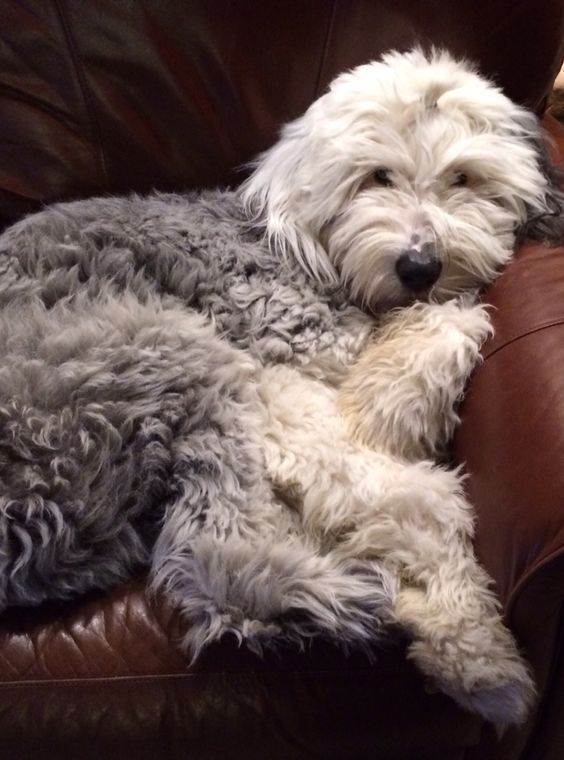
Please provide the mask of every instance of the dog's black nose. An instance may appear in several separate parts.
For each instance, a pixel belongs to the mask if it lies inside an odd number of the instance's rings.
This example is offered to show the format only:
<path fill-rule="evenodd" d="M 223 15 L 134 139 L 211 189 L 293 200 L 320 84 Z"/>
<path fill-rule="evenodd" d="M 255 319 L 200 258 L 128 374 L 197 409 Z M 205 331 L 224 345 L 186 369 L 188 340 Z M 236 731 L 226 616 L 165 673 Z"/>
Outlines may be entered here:
<path fill-rule="evenodd" d="M 425 244 L 421 251 L 413 249 L 408 250 L 401 254 L 396 262 L 395 268 L 398 277 L 403 285 L 408 289 L 417 293 L 429 290 L 433 284 L 437 281 L 441 273 L 442 265 L 436 256 L 433 247 Z"/>

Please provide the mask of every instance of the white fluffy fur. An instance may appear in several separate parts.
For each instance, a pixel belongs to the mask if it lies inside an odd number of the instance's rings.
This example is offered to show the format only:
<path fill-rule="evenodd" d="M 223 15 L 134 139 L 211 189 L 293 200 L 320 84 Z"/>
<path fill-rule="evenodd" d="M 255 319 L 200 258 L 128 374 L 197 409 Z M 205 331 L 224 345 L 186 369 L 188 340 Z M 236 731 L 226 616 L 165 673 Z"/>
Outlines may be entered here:
<path fill-rule="evenodd" d="M 414 635 L 409 654 L 419 667 L 460 703 L 500 723 L 523 720 L 534 693 L 531 678 L 501 617 L 486 574 L 472 552 L 473 514 L 463 492 L 461 475 L 428 461 L 443 451 L 457 422 L 456 405 L 491 327 L 485 307 L 475 304 L 473 290 L 492 280 L 513 253 L 517 231 L 530 214 L 547 212 L 549 188 L 535 148 L 536 120 L 465 64 L 453 61 L 445 52 L 394 54 L 341 75 L 305 115 L 285 128 L 279 142 L 261 158 L 243 191 L 247 205 L 264 224 L 273 245 L 298 258 L 304 268 L 321 282 L 343 283 L 362 306 L 376 313 L 388 312 L 371 337 L 359 323 L 358 342 L 348 355 L 329 355 L 304 368 L 273 366 L 263 370 L 259 388 L 264 417 L 269 474 L 280 491 L 302 508 L 306 529 L 346 556 L 382 559 L 396 579 L 395 619 Z M 423 301 L 417 303 L 396 277 L 395 264 L 402 251 L 432 242 L 442 264 L 442 275 Z M 373 178 L 377 169 L 385 170 L 390 183 Z M 458 180 L 462 172 L 468 179 L 463 187 Z"/>
<path fill-rule="evenodd" d="M 285 127 L 279 142 L 262 157 L 244 189 L 244 198 L 251 209 L 266 220 L 267 232 L 274 245 L 299 258 L 305 268 L 318 277 L 348 284 L 361 304 L 378 310 L 407 303 L 409 299 L 393 272 L 400 251 L 433 240 L 443 263 L 443 273 L 432 294 L 441 299 L 491 280 L 512 255 L 516 231 L 530 213 L 546 211 L 547 179 L 540 170 L 534 141 L 539 129 L 534 115 L 516 105 L 467 66 L 455 61 L 446 53 L 435 53 L 430 60 L 419 50 L 403 55 L 395 53 L 337 77 L 327 94 L 318 99 L 302 117 Z M 374 170 L 388 168 L 392 184 L 388 188 L 374 182 Z M 458 187 L 454 181 L 461 171 L 468 176 L 468 186 Z"/>

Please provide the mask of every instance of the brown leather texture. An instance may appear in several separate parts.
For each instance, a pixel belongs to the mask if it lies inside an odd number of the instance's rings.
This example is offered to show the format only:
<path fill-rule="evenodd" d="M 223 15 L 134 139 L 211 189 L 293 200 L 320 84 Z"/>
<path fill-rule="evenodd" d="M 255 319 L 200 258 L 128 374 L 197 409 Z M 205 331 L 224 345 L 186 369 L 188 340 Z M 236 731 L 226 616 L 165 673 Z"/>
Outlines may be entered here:
<path fill-rule="evenodd" d="M 209 649 L 198 663 L 191 665 L 175 646 L 183 622 L 159 600 L 146 599 L 142 578 L 106 594 L 34 610 L 12 610 L 0 617 L 0 760 L 212 758 L 358 760 L 468 760 L 557 759 L 564 755 L 564 670 L 561 620 L 564 585 L 564 472 L 561 462 L 564 433 L 564 250 L 528 245 L 490 291 L 496 334 L 468 391 L 454 454 L 469 470 L 468 490 L 478 511 L 476 546 L 504 601 L 508 621 L 532 663 L 539 686 L 539 706 L 524 729 L 507 732 L 499 744 L 493 732 L 441 695 L 427 693 L 422 680 L 405 659 L 402 641 L 377 655 L 376 665 L 356 653 L 346 658 L 321 641 L 304 653 L 288 650 L 259 658 L 227 641 Z M 49 201 L 102 193 L 175 189 L 238 181 L 237 167 L 272 142 L 281 123 L 303 111 L 338 70 L 371 59 L 386 49 L 434 42 L 476 60 L 512 97 L 541 111 L 564 52 L 564 4 L 559 0 L 460 0 L 295 0 L 291 3 L 183 0 L 0 0 L 0 220 L 5 224 Z M 558 144 L 564 157 L 564 134 L 549 122 Z"/>
<path fill-rule="evenodd" d="M 484 362 L 474 373 L 462 410 L 462 424 L 455 438 L 454 454 L 457 461 L 464 461 L 469 475 L 467 490 L 478 514 L 475 550 L 494 580 L 506 611 L 506 617 L 533 667 L 540 695 L 537 711 L 521 731 L 509 731 L 491 757 L 518 757 L 526 751 L 527 760 L 556 760 L 564 755 L 564 665 L 563 656 L 564 588 L 564 322 L 564 248 L 529 244 L 519 250 L 514 261 L 487 292 L 485 299 L 491 304 L 495 335 L 483 349 Z M 562 166 L 564 162 L 564 127 L 548 116 L 544 122 L 552 140 L 553 158 Z"/>
<path fill-rule="evenodd" d="M 294 0 L 286 2 L 171 0 L 0 0 L 0 223 L 6 223 L 46 202 L 102 193 L 184 188 L 237 182 L 241 175 L 235 170 L 272 142 L 281 123 L 300 114 L 340 70 L 371 59 L 391 48 L 407 49 L 417 43 L 442 45 L 477 62 L 484 73 L 501 83 L 511 97 L 541 111 L 564 54 L 564 10 L 561 0 L 457 0 Z"/>
<path fill-rule="evenodd" d="M 427 694 L 421 678 L 406 661 L 401 643 L 377 652 L 378 666 L 371 665 L 365 655 L 353 654 L 347 659 L 330 645 L 317 641 L 308 652 L 289 650 L 267 653 L 263 659 L 227 640 L 208 649 L 192 667 L 179 653 L 177 643 L 181 623 L 170 611 L 145 599 L 142 580 L 78 604 L 50 605 L 37 610 L 12 611 L 2 617 L 0 640 L 0 757 L 20 760 L 64 758 L 118 760 L 130 756 L 142 760 L 161 758 L 250 758 L 254 760 L 324 758 L 447 758 L 462 758 L 466 747 L 478 743 L 481 727 L 479 719 L 459 711 L 447 697 Z"/>

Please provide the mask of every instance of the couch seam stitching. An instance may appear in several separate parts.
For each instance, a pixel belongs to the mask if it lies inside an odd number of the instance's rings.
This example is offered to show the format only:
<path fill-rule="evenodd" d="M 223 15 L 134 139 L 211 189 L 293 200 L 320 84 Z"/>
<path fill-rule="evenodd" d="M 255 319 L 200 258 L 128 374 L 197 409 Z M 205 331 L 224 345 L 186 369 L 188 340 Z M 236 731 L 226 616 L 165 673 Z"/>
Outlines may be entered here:
<path fill-rule="evenodd" d="M 338 0 L 333 0 L 325 37 L 325 40 L 322 53 L 316 80 L 314 95 L 315 100 L 319 95 L 319 91 L 322 77 L 328 56 L 329 45 L 333 32 L 336 15 L 336 11 L 338 3 Z"/>
<path fill-rule="evenodd" d="M 193 679 L 223 678 L 227 675 L 231 678 L 246 680 L 253 679 L 259 679 L 264 676 L 290 678 L 297 676 L 305 678 L 334 677 L 348 679 L 364 675 L 372 677 L 376 674 L 374 668 L 366 668 L 347 671 L 339 670 L 317 671 L 225 671 L 210 671 L 162 674 L 111 676 L 60 678 L 37 679 L 4 681 L 0 683 L 0 692 L 31 687 L 36 688 L 43 688 L 56 686 L 107 685 L 118 683 L 135 683 L 147 685 L 176 680 L 189 681 Z"/>
<path fill-rule="evenodd" d="M 536 326 L 506 341 L 499 346 L 495 348 L 490 352 L 484 351 L 483 357 L 484 361 L 489 359 L 500 351 L 514 343 L 537 332 L 553 327 L 564 324 L 564 317 Z"/>
<path fill-rule="evenodd" d="M 68 49 L 78 83 L 86 113 L 90 120 L 90 130 L 96 163 L 104 183 L 109 184 L 106 158 L 101 137 L 100 127 L 95 108 L 82 66 L 75 40 L 72 33 L 64 5 L 64 0 L 53 0 L 55 5 L 64 36 L 68 45 Z"/>

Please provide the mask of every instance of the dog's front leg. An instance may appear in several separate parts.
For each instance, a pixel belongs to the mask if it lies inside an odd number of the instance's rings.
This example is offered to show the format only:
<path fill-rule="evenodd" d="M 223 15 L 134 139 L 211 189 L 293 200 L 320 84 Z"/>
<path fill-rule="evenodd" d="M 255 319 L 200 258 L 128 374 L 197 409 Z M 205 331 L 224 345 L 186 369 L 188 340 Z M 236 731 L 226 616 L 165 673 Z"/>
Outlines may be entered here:
<path fill-rule="evenodd" d="M 338 550 L 348 556 L 383 559 L 385 566 L 398 578 L 399 588 L 394 609 L 396 621 L 414 636 L 409 650 L 410 656 L 422 671 L 458 702 L 496 723 L 518 722 L 524 718 L 534 693 L 531 680 L 510 633 L 501 620 L 499 606 L 491 589 L 491 581 L 474 556 L 472 544 L 473 525 L 471 508 L 464 496 L 459 475 L 425 462 L 405 464 L 389 458 L 387 463 L 375 457 L 371 476 L 374 481 L 373 503 L 364 514 L 357 513 L 357 525 L 338 543 Z"/>
<path fill-rule="evenodd" d="M 465 384 L 473 368 L 479 360 L 480 346 L 491 331 L 488 314 L 484 306 L 460 300 L 439 304 L 418 303 L 389 315 L 341 388 L 339 404 L 351 438 L 373 449 L 414 461 L 442 453 L 452 434 L 458 420 L 456 405 L 463 392 Z"/>
<path fill-rule="evenodd" d="M 265 369 L 259 391 L 263 406 L 267 472 L 271 480 L 286 498 L 293 494 L 308 534 L 344 561 L 366 561 L 375 563 L 381 578 L 391 579 L 385 584 L 396 622 L 410 631 L 414 639 L 409 652 L 417 665 L 443 689 L 460 703 L 497 722 L 522 718 L 531 698 L 532 684 L 510 634 L 502 623 L 488 577 L 475 560 L 472 548 L 472 512 L 463 495 L 458 475 L 424 462 L 409 464 L 384 454 L 371 451 L 348 441 L 335 407 L 336 391 L 289 367 L 279 366 Z"/>

